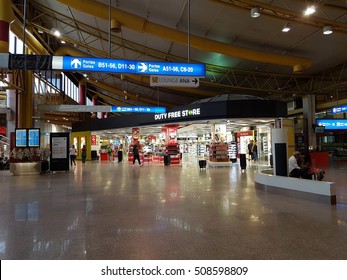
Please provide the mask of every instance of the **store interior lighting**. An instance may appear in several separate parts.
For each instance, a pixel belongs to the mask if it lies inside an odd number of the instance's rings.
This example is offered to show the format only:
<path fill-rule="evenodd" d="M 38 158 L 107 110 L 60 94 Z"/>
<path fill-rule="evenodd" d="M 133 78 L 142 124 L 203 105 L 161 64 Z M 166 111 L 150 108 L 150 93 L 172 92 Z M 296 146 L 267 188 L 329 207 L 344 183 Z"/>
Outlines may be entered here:
<path fill-rule="evenodd" d="M 308 6 L 304 12 L 304 15 L 307 16 L 311 15 L 311 14 L 315 13 L 316 9 L 317 8 L 313 5 L 309 6 Z"/>
<path fill-rule="evenodd" d="M 55 35 L 53 36 L 60 37 L 61 35 L 61 34 L 59 30 L 54 30 L 53 34 Z"/>
<path fill-rule="evenodd" d="M 282 32 L 289 32 L 291 28 L 291 27 L 288 23 L 282 28 Z"/>
<path fill-rule="evenodd" d="M 251 9 L 251 16 L 252 18 L 256 18 L 260 16 L 261 12 L 260 14 L 260 9 L 257 7 L 255 7 Z"/>
<path fill-rule="evenodd" d="M 332 27 L 330 26 L 324 26 L 323 29 L 323 34 L 325 35 L 329 35 L 333 33 Z"/>

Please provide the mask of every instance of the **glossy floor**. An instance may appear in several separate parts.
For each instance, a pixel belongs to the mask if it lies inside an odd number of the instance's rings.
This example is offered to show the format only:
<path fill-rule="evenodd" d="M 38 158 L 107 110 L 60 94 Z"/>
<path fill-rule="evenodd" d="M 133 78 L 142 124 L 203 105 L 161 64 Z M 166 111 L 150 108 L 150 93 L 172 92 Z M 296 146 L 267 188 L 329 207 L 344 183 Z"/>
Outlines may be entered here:
<path fill-rule="evenodd" d="M 230 168 L 216 168 L 198 169 L 197 158 L 192 158 L 180 166 L 165 167 L 160 165 L 133 166 L 127 163 L 105 162 L 87 162 L 84 166 L 80 161 L 69 173 L 61 172 L 36 176 L 13 176 L 7 171 L 0 171 L 1 180 L 0 191 L 0 259 L 7 259 L 275 259 L 347 259 L 347 202 L 346 163 L 335 165 L 327 173 L 326 180 L 339 179 L 338 196 L 339 204 L 333 206 L 319 202 L 297 199 L 263 191 L 255 187 L 253 173 L 262 166 L 252 165 L 243 174 L 236 164 Z"/>

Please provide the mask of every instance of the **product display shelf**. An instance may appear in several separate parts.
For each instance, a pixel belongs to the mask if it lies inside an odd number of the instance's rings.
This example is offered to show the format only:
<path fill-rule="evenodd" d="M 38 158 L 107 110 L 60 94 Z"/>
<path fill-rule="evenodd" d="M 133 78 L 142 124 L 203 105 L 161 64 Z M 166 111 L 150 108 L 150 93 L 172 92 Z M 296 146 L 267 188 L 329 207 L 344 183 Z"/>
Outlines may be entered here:
<path fill-rule="evenodd" d="M 179 145 L 180 144 L 168 144 L 166 147 L 166 153 L 170 158 L 170 165 L 175 165 L 180 164 L 181 160 Z"/>
<path fill-rule="evenodd" d="M 197 145 L 197 155 L 199 156 L 203 156 L 205 155 L 206 145 L 204 144 L 201 144 Z"/>
<path fill-rule="evenodd" d="M 210 150 L 209 161 L 214 162 L 229 162 L 228 150 L 228 146 L 227 143 L 212 143 L 210 147 Z"/>
<path fill-rule="evenodd" d="M 229 157 L 232 162 L 236 162 L 237 160 L 237 143 L 235 142 L 229 142 L 228 145 L 228 153 Z"/>

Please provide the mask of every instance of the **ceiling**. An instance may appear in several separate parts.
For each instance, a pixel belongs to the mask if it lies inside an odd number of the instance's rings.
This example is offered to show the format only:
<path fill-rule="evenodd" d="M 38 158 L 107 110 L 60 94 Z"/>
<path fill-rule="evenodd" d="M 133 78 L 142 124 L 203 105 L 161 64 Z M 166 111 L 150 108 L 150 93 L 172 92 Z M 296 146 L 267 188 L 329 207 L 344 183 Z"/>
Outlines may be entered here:
<path fill-rule="evenodd" d="M 345 65 L 347 61 L 347 1 L 339 1 L 269 0 L 265 1 L 201 0 L 102 0 L 98 1 L 86 0 L 33 0 L 27 1 L 26 27 L 40 44 L 52 55 L 76 55 L 138 60 L 205 63 L 207 71 L 198 88 L 181 88 L 149 87 L 149 76 L 100 73 L 89 73 L 87 78 L 81 73 L 70 73 L 76 81 L 86 79 L 88 98 L 96 98 L 97 104 L 116 105 L 156 105 L 170 107 L 187 104 L 203 98 L 224 94 L 248 94 L 266 98 L 286 101 L 307 94 L 315 94 L 319 102 L 324 102 L 346 98 L 347 88 L 347 71 Z M 24 17 L 24 0 L 13 0 L 16 17 Z M 312 16 L 304 16 L 303 12 L 308 5 L 315 5 L 316 11 Z M 253 7 L 258 7 L 262 13 L 258 18 L 251 18 L 250 12 Z M 330 35 L 323 35 L 322 28 L 329 24 L 334 32 Z M 120 29 L 116 32 L 110 29 L 110 23 L 119 21 Z M 288 22 L 292 28 L 289 32 L 283 33 L 282 29 Z M 53 35 L 53 30 L 59 30 L 61 34 L 60 39 Z"/>

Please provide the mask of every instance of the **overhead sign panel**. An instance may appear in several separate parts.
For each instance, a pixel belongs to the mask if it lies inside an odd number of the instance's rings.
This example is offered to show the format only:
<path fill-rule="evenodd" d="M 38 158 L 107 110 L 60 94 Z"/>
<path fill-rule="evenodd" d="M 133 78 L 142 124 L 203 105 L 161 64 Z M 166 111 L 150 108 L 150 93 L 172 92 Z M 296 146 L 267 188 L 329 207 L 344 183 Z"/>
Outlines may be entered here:
<path fill-rule="evenodd" d="M 128 113 L 165 113 L 166 111 L 166 107 L 146 107 L 142 106 L 138 107 L 134 106 L 112 106 L 111 111 L 111 112 Z"/>
<path fill-rule="evenodd" d="M 120 60 L 101 58 L 96 58 L 65 56 L 53 56 L 52 66 L 53 70 L 80 71 L 105 72 L 115 73 L 134 74 L 161 75 L 186 76 L 205 77 L 206 73 L 206 69 L 205 64 L 189 63 L 158 62 L 127 60 Z"/>
<path fill-rule="evenodd" d="M 37 109 L 41 112 L 57 111 L 72 112 L 109 112 L 132 113 L 166 113 L 166 107 L 158 107 L 136 106 L 116 106 L 94 105 L 64 105 L 66 104 L 60 105 L 51 105 L 39 104 Z"/>
<path fill-rule="evenodd" d="M 317 118 L 316 123 L 318 126 L 324 126 L 325 128 L 325 130 L 347 130 L 347 119 L 318 119 Z"/>
<path fill-rule="evenodd" d="M 341 106 L 332 107 L 331 110 L 332 114 L 346 113 L 347 111 L 347 105 L 339 105 Z"/>
<path fill-rule="evenodd" d="M 176 76 L 159 76 L 155 75 L 157 76 L 151 76 L 150 79 L 150 86 L 175 87 L 198 87 L 199 85 L 199 77 Z"/>

